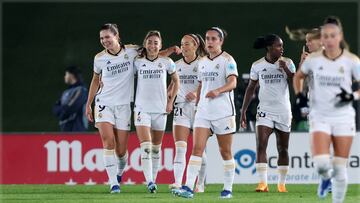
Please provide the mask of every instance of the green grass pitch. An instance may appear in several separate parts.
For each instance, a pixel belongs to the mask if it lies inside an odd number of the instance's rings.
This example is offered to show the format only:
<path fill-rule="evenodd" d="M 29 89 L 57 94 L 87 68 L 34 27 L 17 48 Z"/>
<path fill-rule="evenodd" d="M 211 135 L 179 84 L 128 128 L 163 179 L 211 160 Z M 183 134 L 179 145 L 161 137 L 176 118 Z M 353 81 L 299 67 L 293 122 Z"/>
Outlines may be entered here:
<path fill-rule="evenodd" d="M 204 202 L 208 203 L 213 202 L 227 202 L 260 203 L 264 202 L 277 203 L 313 203 L 311 202 L 327 203 L 331 203 L 331 194 L 324 200 L 319 200 L 316 195 L 316 185 L 287 185 L 288 193 L 278 193 L 276 190 L 276 185 L 270 185 L 270 192 L 266 193 L 258 193 L 254 192 L 255 184 L 241 185 L 234 185 L 233 190 L 233 199 L 220 199 L 219 196 L 222 187 L 219 183 L 212 185 L 207 185 L 205 193 L 195 195 L 194 199 L 186 199 L 175 197 L 169 192 L 168 185 L 159 185 L 158 193 L 154 194 L 147 193 L 145 185 L 123 185 L 120 194 L 108 194 L 108 186 L 102 185 L 89 186 L 81 185 L 74 186 L 60 185 L 0 185 L 0 201 L 5 203 L 22 202 L 35 202 L 33 203 L 47 202 L 76 203 L 81 202 L 85 203 L 102 202 L 116 203 L 121 202 L 157 203 L 164 202 Z M 360 203 L 360 184 L 355 185 L 349 185 L 348 191 L 345 203 Z"/>

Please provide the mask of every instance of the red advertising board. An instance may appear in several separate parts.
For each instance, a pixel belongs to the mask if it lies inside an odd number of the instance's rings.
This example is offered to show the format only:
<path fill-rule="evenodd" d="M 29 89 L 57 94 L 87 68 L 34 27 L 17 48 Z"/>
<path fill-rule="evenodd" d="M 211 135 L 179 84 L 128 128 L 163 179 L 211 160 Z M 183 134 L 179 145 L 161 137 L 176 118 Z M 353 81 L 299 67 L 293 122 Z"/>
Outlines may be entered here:
<path fill-rule="evenodd" d="M 0 135 L 1 152 L 0 169 L 0 184 L 103 184 L 107 182 L 107 176 L 104 167 L 102 155 L 103 152 L 100 138 L 98 134 L 48 134 L 4 134 Z M 128 149 L 129 157 L 127 169 L 123 177 L 123 183 L 128 184 L 140 184 L 144 182 L 144 178 L 140 163 L 140 155 L 139 142 L 136 134 L 132 133 L 129 139 Z M 173 158 L 175 154 L 174 145 L 172 134 L 169 133 L 164 136 L 162 147 L 162 164 L 156 182 L 159 183 L 168 184 L 173 182 Z M 187 159 L 191 153 L 192 141 L 191 136 L 189 136 L 188 150 Z"/>

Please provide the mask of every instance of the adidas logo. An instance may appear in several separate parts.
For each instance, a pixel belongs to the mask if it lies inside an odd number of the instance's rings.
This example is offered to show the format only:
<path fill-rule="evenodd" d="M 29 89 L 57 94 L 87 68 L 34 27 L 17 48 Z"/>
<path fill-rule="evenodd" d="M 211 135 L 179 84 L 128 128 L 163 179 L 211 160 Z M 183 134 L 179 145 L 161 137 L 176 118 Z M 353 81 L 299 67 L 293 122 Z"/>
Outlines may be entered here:
<path fill-rule="evenodd" d="M 320 65 L 319 70 L 323 70 L 323 67 L 321 66 Z"/>
<path fill-rule="evenodd" d="M 179 69 L 178 72 L 181 72 L 181 69 Z"/>
<path fill-rule="evenodd" d="M 143 64 L 142 67 L 146 67 L 146 64 Z"/>
<path fill-rule="evenodd" d="M 229 130 L 230 128 L 227 126 L 225 129 L 225 130 Z"/>
<path fill-rule="evenodd" d="M 267 69 L 265 68 L 261 71 L 267 71 Z"/>
<path fill-rule="evenodd" d="M 110 60 L 109 62 L 108 60 L 107 64 L 111 64 Z"/>

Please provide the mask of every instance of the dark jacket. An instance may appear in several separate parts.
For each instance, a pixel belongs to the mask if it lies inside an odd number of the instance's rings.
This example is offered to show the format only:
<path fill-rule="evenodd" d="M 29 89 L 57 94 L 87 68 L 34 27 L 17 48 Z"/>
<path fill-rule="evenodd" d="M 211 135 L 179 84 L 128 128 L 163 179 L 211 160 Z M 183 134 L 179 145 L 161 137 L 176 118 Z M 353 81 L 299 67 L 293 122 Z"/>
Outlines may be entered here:
<path fill-rule="evenodd" d="M 59 119 L 59 124 L 61 131 L 71 132 L 78 131 L 86 131 L 88 128 L 88 123 L 87 119 L 85 115 L 85 106 L 87 99 L 88 93 L 87 88 L 80 82 L 78 82 L 69 86 L 63 93 L 60 99 L 56 103 L 53 108 L 53 112 L 55 116 Z"/>

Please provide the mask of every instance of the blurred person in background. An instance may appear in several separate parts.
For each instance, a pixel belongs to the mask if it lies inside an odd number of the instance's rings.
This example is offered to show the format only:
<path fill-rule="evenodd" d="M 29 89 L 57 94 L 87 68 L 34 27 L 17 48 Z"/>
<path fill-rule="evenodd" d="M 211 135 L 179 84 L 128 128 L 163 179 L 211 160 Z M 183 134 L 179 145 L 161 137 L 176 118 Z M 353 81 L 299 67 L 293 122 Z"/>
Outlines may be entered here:
<path fill-rule="evenodd" d="M 307 131 L 309 128 L 308 121 L 307 117 L 308 117 L 309 110 L 308 101 L 309 96 L 308 94 L 309 88 L 312 84 L 311 83 L 312 75 L 310 72 L 309 76 L 304 81 L 302 85 L 303 87 L 303 92 L 300 94 L 296 95 L 295 105 L 293 107 L 293 115 L 295 127 L 295 130 L 300 131 Z M 318 28 L 314 28 L 309 31 L 305 34 L 306 48 L 304 45 L 300 59 L 299 68 L 303 62 L 309 54 L 315 52 L 323 50 L 323 45 L 322 47 L 320 38 L 321 36 L 320 29 Z"/>
<path fill-rule="evenodd" d="M 235 105 L 237 114 L 236 115 L 237 132 L 246 131 L 254 132 L 255 130 L 255 124 L 257 112 L 257 107 L 259 102 L 258 95 L 259 85 L 256 86 L 255 90 L 249 105 L 246 112 L 247 124 L 247 128 L 245 129 L 240 127 L 240 121 L 242 106 L 245 94 L 246 89 L 250 81 L 250 74 L 246 73 L 243 73 L 241 79 L 240 77 L 238 88 L 237 86 L 237 91 L 234 92 L 235 98 Z"/>
<path fill-rule="evenodd" d="M 71 66 L 65 69 L 64 83 L 69 86 L 62 94 L 60 99 L 56 103 L 53 107 L 53 112 L 55 116 L 59 119 L 59 127 L 62 132 L 80 132 L 88 130 L 88 122 L 85 115 L 85 107 L 86 101 L 88 94 L 88 90 L 84 85 L 83 80 L 80 69 L 75 66 Z"/>

